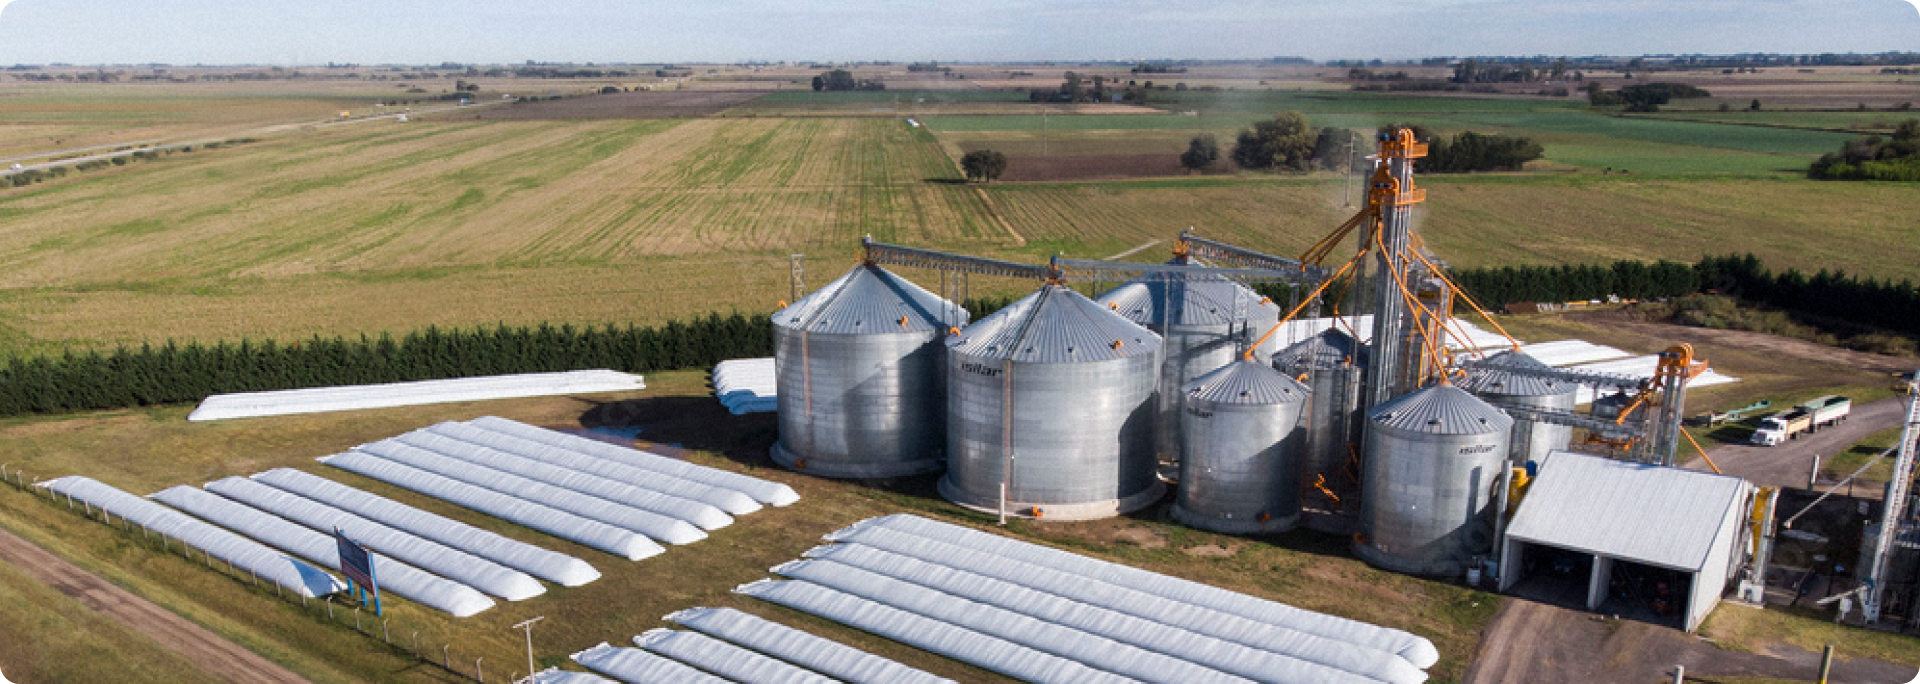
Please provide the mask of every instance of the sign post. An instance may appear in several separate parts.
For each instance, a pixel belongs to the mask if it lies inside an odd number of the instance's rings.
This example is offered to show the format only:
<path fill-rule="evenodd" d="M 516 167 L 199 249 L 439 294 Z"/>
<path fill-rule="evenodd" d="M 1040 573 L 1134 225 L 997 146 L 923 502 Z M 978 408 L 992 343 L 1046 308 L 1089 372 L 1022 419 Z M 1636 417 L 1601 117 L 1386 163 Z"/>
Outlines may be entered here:
<path fill-rule="evenodd" d="M 336 527 L 333 532 L 337 543 L 341 571 L 353 586 L 357 596 L 364 605 L 369 590 L 373 598 L 373 605 L 376 616 L 382 615 L 379 590 L 371 553 L 363 546 L 353 541 Z"/>

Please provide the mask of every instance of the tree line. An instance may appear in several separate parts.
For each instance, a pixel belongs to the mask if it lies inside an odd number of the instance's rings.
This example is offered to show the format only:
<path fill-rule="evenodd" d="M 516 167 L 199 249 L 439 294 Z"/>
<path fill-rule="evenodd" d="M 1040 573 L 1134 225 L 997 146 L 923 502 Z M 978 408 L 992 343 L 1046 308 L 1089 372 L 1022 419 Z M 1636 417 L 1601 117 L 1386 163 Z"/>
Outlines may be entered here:
<path fill-rule="evenodd" d="M 713 314 L 687 322 L 673 321 L 657 327 L 549 325 L 442 330 L 434 326 L 399 337 L 320 338 L 284 344 L 272 340 L 151 345 L 9 360 L 0 370 L 0 415 L 96 410 L 198 401 L 215 394 L 601 368 L 637 372 L 706 367 L 725 359 L 764 356 L 773 353 L 770 317 Z"/>
<path fill-rule="evenodd" d="M 1898 282 L 1847 275 L 1844 271 L 1823 269 L 1810 276 L 1795 269 L 1774 273 L 1752 254 L 1742 256 L 1704 257 L 1697 267 L 1702 286 L 1752 302 L 1764 304 L 1812 318 L 1869 326 L 1911 336 L 1920 336 L 1920 288 L 1909 278 Z"/>
<path fill-rule="evenodd" d="M 1464 131 L 1448 139 L 1416 124 L 1390 124 L 1368 134 L 1355 130 L 1330 127 L 1315 129 L 1305 115 L 1296 111 L 1280 112 L 1272 120 L 1258 122 L 1238 134 L 1227 157 L 1241 169 L 1304 172 L 1319 168 L 1336 171 L 1369 170 L 1372 166 L 1367 157 L 1374 149 L 1374 140 L 1400 128 L 1412 128 L 1416 138 L 1429 143 L 1429 155 L 1415 162 L 1417 173 L 1460 173 L 1520 168 L 1527 162 L 1544 156 L 1544 147 L 1530 138 Z M 1190 170 L 1208 169 L 1221 155 L 1219 142 L 1210 135 L 1195 136 L 1179 161 Z"/>
<path fill-rule="evenodd" d="M 1911 119 L 1900 124 L 1888 139 L 1876 135 L 1847 141 L 1837 153 L 1826 153 L 1811 164 L 1807 173 L 1810 178 L 1828 180 L 1863 180 L 1920 181 L 1920 120 Z"/>
<path fill-rule="evenodd" d="M 1478 269 L 1458 269 L 1450 272 L 1450 278 L 1480 305 L 1491 310 L 1498 310 L 1516 302 L 1560 302 L 1602 299 L 1615 295 L 1630 299 L 1648 299 L 1679 296 L 1700 291 L 1700 277 L 1694 265 L 1663 260 L 1652 264 L 1622 259 L 1611 264 L 1525 265 Z"/>

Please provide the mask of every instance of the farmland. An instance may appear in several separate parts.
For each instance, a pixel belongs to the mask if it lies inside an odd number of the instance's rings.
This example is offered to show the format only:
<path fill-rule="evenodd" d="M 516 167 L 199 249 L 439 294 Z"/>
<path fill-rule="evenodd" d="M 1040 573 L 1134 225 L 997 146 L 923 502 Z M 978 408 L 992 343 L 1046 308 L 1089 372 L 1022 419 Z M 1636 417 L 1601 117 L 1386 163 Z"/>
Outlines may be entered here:
<path fill-rule="evenodd" d="M 387 120 L 324 128 L 264 127 L 264 120 L 319 115 L 393 84 L 276 84 L 248 97 L 242 84 L 20 86 L 0 107 L 54 109 L 43 120 L 101 118 L 100 129 L 132 137 L 177 132 L 275 130 L 251 145 L 173 156 L 0 193 L 0 355 L 146 342 L 398 332 L 426 325 L 653 322 L 713 310 L 763 311 L 785 295 L 786 255 L 805 252 L 831 274 L 861 236 L 1015 258 L 1106 256 L 1186 228 L 1284 253 L 1301 250 L 1346 216 L 1341 177 L 1223 174 L 1119 180 L 961 185 L 954 159 L 970 149 L 1001 148 L 1045 178 L 1175 172 L 1169 162 L 1195 133 L 1223 138 L 1280 107 L 1304 109 L 1320 125 L 1371 127 L 1389 120 L 1419 121 L 1444 133 L 1467 129 L 1535 136 L 1548 153 L 1533 173 L 1422 179 L 1433 192 L 1422 230 L 1445 258 L 1460 265 L 1696 256 L 1750 250 L 1777 265 L 1914 278 L 1920 247 L 1900 237 L 1919 217 L 1895 185 L 1812 183 L 1796 170 L 1849 134 L 1800 128 L 1834 114 L 1697 112 L 1626 118 L 1588 111 L 1565 99 L 1417 97 L 1307 90 L 1179 93 L 1145 105 L 1028 105 L 1023 93 L 960 88 L 862 93 L 725 93 L 717 81 L 682 91 L 618 93 L 439 115 L 403 124 Z M 1766 126 L 1689 121 L 1750 115 Z M 507 81 L 482 91 L 530 89 Z M 149 131 L 151 121 L 185 120 Z"/>
<path fill-rule="evenodd" d="M 1195 86 L 1139 105 L 1032 105 L 1025 89 L 1056 87 L 1058 68 L 1031 77 L 979 67 L 960 80 L 867 67 L 859 77 L 900 78 L 886 92 L 816 93 L 802 89 L 811 71 L 714 67 L 691 77 L 543 81 L 480 78 L 482 101 L 510 91 L 577 97 L 396 120 L 370 119 L 370 104 L 417 88 L 442 95 L 449 82 L 271 81 L 260 83 L 0 84 L 0 157 L 137 141 L 250 135 L 259 141 L 69 175 L 0 194 L 0 357 L 147 343 L 397 333 L 431 325 L 655 323 L 712 311 L 766 312 L 788 295 L 788 255 L 804 253 L 811 287 L 842 273 L 862 237 L 1018 260 L 1114 255 L 1185 230 L 1281 254 L 1298 254 L 1347 217 L 1345 177 L 1325 173 L 1277 176 L 1218 169 L 1189 177 L 1169 165 L 1194 134 L 1211 133 L 1227 144 L 1240 128 L 1286 108 L 1306 111 L 1316 125 L 1368 128 L 1391 122 L 1535 137 L 1547 155 L 1524 172 L 1420 178 L 1430 194 L 1417 226 L 1434 252 L 1456 266 L 1660 259 L 1751 251 L 1773 266 L 1920 279 L 1920 210 L 1905 185 L 1805 181 L 1805 163 L 1857 133 L 1889 129 L 1915 87 L 1844 70 L 1798 99 L 1808 77 L 1714 85 L 1717 101 L 1647 116 L 1589 111 L 1578 97 L 1356 94 L 1300 68 L 1158 77 Z M 513 536 L 593 558 L 608 579 L 459 623 L 400 602 L 393 617 L 432 649 L 443 643 L 499 676 L 520 651 L 511 623 L 544 612 L 537 650 L 544 659 L 657 626 L 660 615 L 691 605 L 738 606 L 972 682 L 984 673 L 727 592 L 856 518 L 906 509 L 974 524 L 918 480 L 869 489 L 766 469 L 771 420 L 721 416 L 695 371 L 649 377 L 653 389 L 604 403 L 552 398 L 189 426 L 182 406 L 0 421 L 0 458 L 37 476 L 80 472 L 137 492 L 284 465 L 316 470 L 310 458 L 436 422 L 492 413 L 549 425 L 637 425 L 647 439 L 687 444 L 697 461 L 791 482 L 807 499 L 797 507 L 755 514 L 704 542 L 643 563 L 619 565 L 534 533 L 336 472 L 327 475 Z M 1160 510 L 1102 523 L 1015 526 L 1026 537 L 1432 636 L 1445 653 L 1435 681 L 1458 678 L 1498 598 L 1370 569 L 1345 556 L 1343 542 L 1307 535 L 1248 541 L 1171 526 Z M 0 487 L 0 524 L 318 681 L 449 681 L 451 677 L 338 625 L 29 495 Z M 162 681 L 197 681 L 172 655 L 78 616 L 74 600 L 34 588 L 0 566 L 0 600 L 27 608 L 0 612 L 0 637 L 14 644 L 37 632 L 25 673 L 88 680 L 98 669 L 144 669 Z M 1716 356 L 1747 383 L 1702 392 L 1694 406 L 1750 401 L 1749 393 L 1813 390 L 1810 370 L 1748 351 Z M 998 149 L 1038 170 L 1033 181 L 965 185 L 955 160 L 972 149 Z M 1585 337 L 1645 352 L 1659 345 L 1603 324 L 1544 319 L 1528 332 Z M 1812 111 L 1719 112 L 1713 105 L 1738 97 L 1802 103 Z M 1030 284 L 976 279 L 973 294 L 1018 292 Z M 661 89 L 583 96 L 604 87 Z M 1833 382 L 1863 383 L 1878 377 L 1851 372 Z M 1881 110 L 1844 113 L 1857 99 Z"/>

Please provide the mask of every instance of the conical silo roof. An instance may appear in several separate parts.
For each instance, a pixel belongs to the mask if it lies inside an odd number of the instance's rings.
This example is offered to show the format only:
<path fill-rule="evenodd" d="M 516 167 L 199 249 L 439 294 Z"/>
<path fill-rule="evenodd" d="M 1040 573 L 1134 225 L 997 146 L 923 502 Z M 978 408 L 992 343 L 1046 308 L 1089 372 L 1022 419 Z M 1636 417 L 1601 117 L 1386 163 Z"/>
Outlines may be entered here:
<path fill-rule="evenodd" d="M 1272 357 L 1273 366 L 1293 373 L 1312 369 L 1338 367 L 1350 363 L 1358 367 L 1367 367 L 1369 357 L 1369 347 L 1356 343 L 1351 335 L 1335 327 L 1323 331 L 1313 336 L 1295 343 L 1275 353 Z"/>
<path fill-rule="evenodd" d="M 1242 358 L 1192 381 L 1180 389 L 1190 401 L 1200 401 L 1218 404 L 1272 405 L 1305 401 L 1310 391 L 1304 384 L 1258 361 Z"/>
<path fill-rule="evenodd" d="M 1506 396 L 1554 396 L 1576 391 L 1577 387 L 1572 383 L 1513 373 L 1502 369 L 1481 367 L 1473 370 L 1461 386 L 1465 389 L 1476 394 Z M 1518 350 L 1510 350 L 1487 357 L 1487 361 L 1528 368 L 1551 369 L 1547 365 Z"/>
<path fill-rule="evenodd" d="M 876 265 L 860 264 L 844 275 L 774 314 L 773 323 L 783 327 L 821 334 L 844 334 L 922 332 L 944 331 L 951 327 L 965 324 L 967 313 L 941 297 Z"/>
<path fill-rule="evenodd" d="M 1441 384 L 1415 391 L 1389 400 L 1369 411 L 1369 421 L 1375 426 L 1411 432 L 1441 435 L 1462 435 L 1504 433 L 1511 428 L 1513 421 L 1506 413 L 1465 391 L 1449 384 Z"/>
<path fill-rule="evenodd" d="M 948 341 L 949 351 L 975 357 L 1009 359 L 1014 361 L 1047 363 L 1090 362 L 1150 355 L 1160 348 L 1161 337 L 1063 285 L 1049 284 L 968 327 Z"/>
<path fill-rule="evenodd" d="M 1245 320 L 1271 320 L 1278 318 L 1278 307 L 1259 294 L 1239 283 L 1224 279 L 1166 280 L 1142 278 L 1120 286 L 1098 297 L 1097 301 L 1140 325 L 1229 325 Z M 1189 257 L 1175 257 L 1168 265 L 1193 265 Z M 1267 316 L 1259 315 L 1265 309 Z"/>

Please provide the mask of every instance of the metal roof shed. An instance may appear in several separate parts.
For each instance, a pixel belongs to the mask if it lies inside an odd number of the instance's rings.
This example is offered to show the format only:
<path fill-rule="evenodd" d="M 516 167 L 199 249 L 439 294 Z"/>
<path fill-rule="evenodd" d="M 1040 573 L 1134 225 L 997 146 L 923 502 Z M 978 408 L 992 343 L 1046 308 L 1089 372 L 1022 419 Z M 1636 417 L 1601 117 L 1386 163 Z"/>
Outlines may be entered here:
<path fill-rule="evenodd" d="M 1521 579 L 1520 556 L 1523 544 L 1533 544 L 1589 554 L 1595 557 L 1588 585 L 1587 609 L 1596 608 L 1606 597 L 1614 561 L 1623 561 L 1685 573 L 1691 580 L 1684 612 L 1684 630 L 1693 631 L 1714 607 L 1734 570 L 1746 559 L 1740 525 L 1754 487 L 1740 478 L 1617 460 L 1557 450 L 1546 458 L 1507 530 L 1501 553 L 1499 589 L 1505 592 Z"/>

